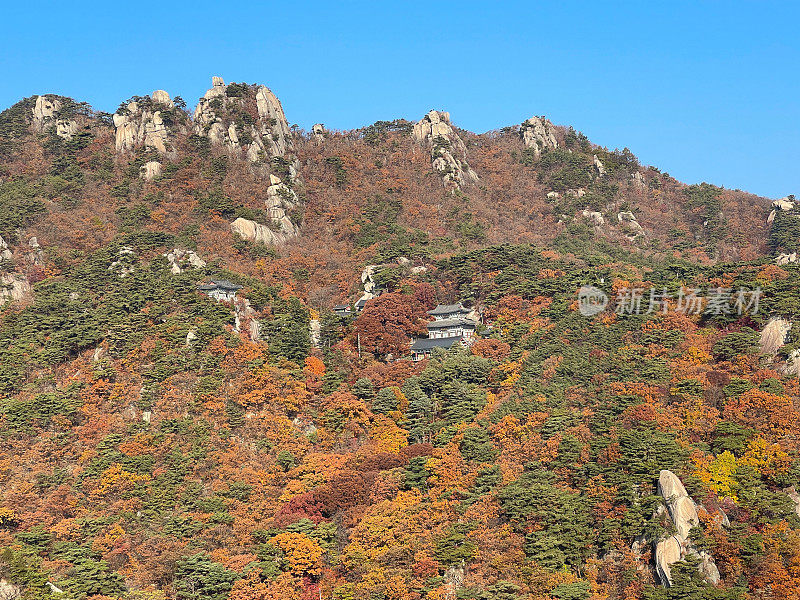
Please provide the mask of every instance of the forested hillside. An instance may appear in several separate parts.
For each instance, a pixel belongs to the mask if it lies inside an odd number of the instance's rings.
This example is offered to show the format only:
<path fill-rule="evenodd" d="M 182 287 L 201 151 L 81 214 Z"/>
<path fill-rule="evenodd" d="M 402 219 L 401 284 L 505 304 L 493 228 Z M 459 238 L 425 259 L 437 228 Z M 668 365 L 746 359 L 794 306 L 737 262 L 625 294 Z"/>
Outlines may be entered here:
<path fill-rule="evenodd" d="M 458 129 L 446 112 L 432 111 L 415 122 L 388 119 L 351 132 L 293 127 L 272 90 L 215 79 L 194 109 L 163 91 L 128 99 L 112 116 L 56 94 L 23 99 L 0 116 L 0 597 L 161 600 L 409 600 L 800 599 L 800 348 L 797 252 L 800 228 L 794 196 L 775 201 L 706 184 L 685 185 L 654 167 L 642 166 L 630 150 L 598 147 L 576 130 L 537 116 L 481 135 Z M 460 303 L 480 317 L 475 338 L 413 359 L 411 341 L 426 334 L 430 310 Z M 604 302 L 589 307 L 581 294 L 590 288 Z"/>

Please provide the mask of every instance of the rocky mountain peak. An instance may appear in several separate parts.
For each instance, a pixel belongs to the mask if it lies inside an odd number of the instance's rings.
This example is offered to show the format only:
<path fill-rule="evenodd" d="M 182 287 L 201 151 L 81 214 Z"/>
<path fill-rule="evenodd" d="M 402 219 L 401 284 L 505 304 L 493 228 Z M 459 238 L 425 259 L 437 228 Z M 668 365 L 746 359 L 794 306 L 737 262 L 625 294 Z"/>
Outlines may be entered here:
<path fill-rule="evenodd" d="M 531 148 L 538 159 L 541 155 L 542 151 L 547 148 L 554 149 L 558 147 L 558 142 L 555 133 L 555 126 L 543 116 L 540 117 L 534 116 L 522 123 L 520 127 L 520 135 L 526 148 Z"/>
<path fill-rule="evenodd" d="M 168 124 L 172 119 L 165 120 L 165 113 L 174 111 L 175 106 L 168 93 L 163 90 L 156 90 L 148 97 L 135 97 L 125 103 L 113 116 L 113 122 L 116 132 L 116 152 L 125 152 L 130 151 L 139 146 L 143 146 L 154 149 L 161 154 L 167 154 L 171 147 Z"/>
<path fill-rule="evenodd" d="M 32 112 L 34 130 L 40 133 L 52 130 L 58 136 L 65 139 L 71 139 L 78 129 L 77 124 L 73 119 L 60 118 L 59 114 L 63 105 L 62 100 L 55 96 L 49 95 L 41 95 L 36 97 L 36 102 Z"/>
<path fill-rule="evenodd" d="M 233 151 L 244 153 L 249 162 L 256 163 L 284 156 L 292 147 L 291 132 L 280 101 L 270 89 L 262 85 L 256 86 L 234 83 L 226 86 L 223 79 L 215 76 L 212 80 L 212 86 L 199 101 L 194 113 L 194 128 L 196 133 L 209 138 L 212 144 L 227 146 Z"/>
<path fill-rule="evenodd" d="M 430 149 L 432 167 L 441 176 L 445 186 L 454 190 L 469 182 L 478 182 L 478 176 L 469 166 L 466 160 L 466 146 L 451 124 L 449 112 L 432 110 L 413 126 L 412 135 L 417 142 L 427 145 Z"/>

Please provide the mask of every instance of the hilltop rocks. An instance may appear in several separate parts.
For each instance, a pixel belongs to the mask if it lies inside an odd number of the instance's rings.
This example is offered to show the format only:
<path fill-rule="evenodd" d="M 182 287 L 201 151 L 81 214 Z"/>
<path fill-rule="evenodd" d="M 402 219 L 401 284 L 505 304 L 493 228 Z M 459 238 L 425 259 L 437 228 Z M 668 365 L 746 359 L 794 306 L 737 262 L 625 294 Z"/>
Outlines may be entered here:
<path fill-rule="evenodd" d="M 520 127 L 520 135 L 526 148 L 532 148 L 537 159 L 541 156 L 542 151 L 546 148 L 554 149 L 558 147 L 558 143 L 555 134 L 555 126 L 543 116 L 539 117 L 534 116 L 522 123 Z"/>
<path fill-rule="evenodd" d="M 206 262 L 201 259 L 194 251 L 175 248 L 171 252 L 164 254 L 170 266 L 170 269 L 173 274 L 179 274 L 190 267 L 199 269 L 206 267 Z"/>
<path fill-rule="evenodd" d="M 795 203 L 791 201 L 788 197 L 784 197 L 784 198 L 776 200 L 772 202 L 772 207 L 777 210 L 784 211 L 792 211 L 795 207 Z"/>
<path fill-rule="evenodd" d="M 325 139 L 325 129 L 323 124 L 317 124 L 312 125 L 312 136 L 315 142 L 319 144 L 323 143 Z"/>
<path fill-rule="evenodd" d="M 707 582 L 713 585 L 719 582 L 720 576 L 712 556 L 707 551 L 699 551 L 693 544 L 689 538 L 690 529 L 699 525 L 699 521 L 696 504 L 688 495 L 685 488 L 679 478 L 670 471 L 662 470 L 659 476 L 657 490 L 659 495 L 664 499 L 668 516 L 677 531 L 674 535 L 658 540 L 654 548 L 656 571 L 663 584 L 668 587 L 672 584 L 671 573 L 671 565 L 682 559 L 688 554 L 693 554 L 700 559 L 700 571 Z"/>
<path fill-rule="evenodd" d="M 469 166 L 466 161 L 466 147 L 450 123 L 450 116 L 447 112 L 432 110 L 415 124 L 412 131 L 413 138 L 418 142 L 430 146 L 431 160 L 433 169 L 441 176 L 445 186 L 456 189 L 469 182 L 478 182 L 478 176 Z"/>
<path fill-rule="evenodd" d="M 35 105 L 32 111 L 34 130 L 41 134 L 52 129 L 58 137 L 66 139 L 71 139 L 78 129 L 77 124 L 74 120 L 58 118 L 58 114 L 62 107 L 62 101 L 54 96 L 37 96 Z"/>
<path fill-rule="evenodd" d="M 151 181 L 158 177 L 160 177 L 162 173 L 162 164 L 157 161 L 149 161 L 142 166 L 140 170 L 140 177 L 147 181 Z"/>
<path fill-rule="evenodd" d="M 128 152 L 141 145 L 157 150 L 161 154 L 166 154 L 168 150 L 168 139 L 169 133 L 162 117 L 162 111 L 174 109 L 174 105 L 167 92 L 160 90 L 155 90 L 149 99 L 129 102 L 126 106 L 113 115 L 113 121 L 116 131 L 116 152 Z"/>
<path fill-rule="evenodd" d="M 196 134 L 206 136 L 215 145 L 225 145 L 233 151 L 243 152 L 249 162 L 253 163 L 277 157 L 283 157 L 292 146 L 290 129 L 280 102 L 273 92 L 264 86 L 255 87 L 237 84 L 225 85 L 221 77 L 212 77 L 212 86 L 199 101 L 194 113 L 194 126 Z"/>
<path fill-rule="evenodd" d="M 761 353 L 775 355 L 780 347 L 784 345 L 788 334 L 792 327 L 792 322 L 780 317 L 773 317 L 767 323 L 761 333 L 759 342 Z"/>

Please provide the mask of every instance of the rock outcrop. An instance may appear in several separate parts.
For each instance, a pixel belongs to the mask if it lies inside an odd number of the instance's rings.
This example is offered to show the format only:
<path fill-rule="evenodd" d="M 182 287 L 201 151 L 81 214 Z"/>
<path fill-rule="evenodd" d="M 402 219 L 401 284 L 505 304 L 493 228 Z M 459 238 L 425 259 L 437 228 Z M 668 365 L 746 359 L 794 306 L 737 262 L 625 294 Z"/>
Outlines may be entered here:
<path fill-rule="evenodd" d="M 13 584 L 3 578 L 0 578 L 0 600 L 16 600 L 22 596 L 22 591 L 20 587 Z"/>
<path fill-rule="evenodd" d="M 596 226 L 601 226 L 605 224 L 605 220 L 601 213 L 596 211 L 592 211 L 586 208 L 582 212 L 582 216 L 588 219 Z"/>
<path fill-rule="evenodd" d="M 129 102 L 113 115 L 113 121 L 116 131 L 116 152 L 125 152 L 130 151 L 139 146 L 143 146 L 154 149 L 161 154 L 166 154 L 170 151 L 169 131 L 162 117 L 162 111 L 174 109 L 174 105 L 166 91 L 157 90 L 152 93 L 151 97 Z"/>
<path fill-rule="evenodd" d="M 222 78 L 212 77 L 212 86 L 199 101 L 194 113 L 194 126 L 196 134 L 208 137 L 212 144 L 226 146 L 233 151 L 244 153 L 249 162 L 254 163 L 284 156 L 292 147 L 291 132 L 280 101 L 270 89 L 264 86 L 251 86 L 243 84 L 233 84 L 226 86 Z"/>
<path fill-rule="evenodd" d="M 32 288 L 30 283 L 25 275 L 17 273 L 5 274 L 0 275 L 0 304 L 10 301 L 19 301 L 24 299 L 32 293 Z"/>
<path fill-rule="evenodd" d="M 325 141 L 325 129 L 323 124 L 318 124 L 312 125 L 312 137 L 316 143 L 320 144 Z"/>
<path fill-rule="evenodd" d="M 780 317 L 773 317 L 767 323 L 761 333 L 759 343 L 760 349 L 763 354 L 775 355 L 779 349 L 786 343 L 787 336 L 792 327 L 792 322 Z"/>
<path fill-rule="evenodd" d="M 267 197 L 265 201 L 265 208 L 267 209 L 270 219 L 277 225 L 279 232 L 288 238 L 297 236 L 299 232 L 298 228 L 292 221 L 289 216 L 290 211 L 298 206 L 299 200 L 295 192 L 285 184 L 276 175 L 270 175 L 270 185 L 267 189 Z"/>
<path fill-rule="evenodd" d="M 478 181 L 478 176 L 468 165 L 466 159 L 466 148 L 462 140 L 451 125 L 449 113 L 441 111 L 431 110 L 425 117 L 415 124 L 412 131 L 412 136 L 417 142 L 427 145 L 430 149 L 432 167 L 442 178 L 444 185 L 454 190 L 470 182 Z"/>
<path fill-rule="evenodd" d="M 33 266 L 43 266 L 45 260 L 44 253 L 38 241 L 37 237 L 31 237 L 28 241 L 28 249 L 24 256 L 27 263 Z"/>
<path fill-rule="evenodd" d="M 157 161 L 149 161 L 143 165 L 140 170 L 140 177 L 147 181 L 151 181 L 158 177 L 160 177 L 162 173 L 162 164 Z"/>
<path fill-rule="evenodd" d="M 606 174 L 606 170 L 601 160 L 596 156 L 598 155 L 593 155 L 593 164 L 597 172 L 598 177 L 602 177 Z"/>
<path fill-rule="evenodd" d="M 783 211 L 790 211 L 794 209 L 796 204 L 787 197 L 773 201 L 772 204 L 773 209 Z"/>
<path fill-rule="evenodd" d="M 675 529 L 675 534 L 656 541 L 654 551 L 657 574 L 663 585 L 668 587 L 672 584 L 671 565 L 691 554 L 697 556 L 700 561 L 699 569 L 705 580 L 711 584 L 719 583 L 720 575 L 712 557 L 708 552 L 697 549 L 689 538 L 690 529 L 699 526 L 697 506 L 687 492 L 679 478 L 670 471 L 661 470 L 658 482 L 658 493 L 664 500 L 668 517 Z"/>
<path fill-rule="evenodd" d="M 124 278 L 133 272 L 137 257 L 133 249 L 128 246 L 123 246 L 118 251 L 115 260 L 109 265 L 108 270 L 117 275 L 120 279 Z"/>
<path fill-rule="evenodd" d="M 637 190 L 641 192 L 645 191 L 647 189 L 647 185 L 645 180 L 641 172 L 637 171 L 631 175 L 631 180 L 633 187 Z"/>
<path fill-rule="evenodd" d="M 626 230 L 625 236 L 632 241 L 645 233 L 643 228 L 638 222 L 634 214 L 630 211 L 620 211 L 617 216 L 618 223 Z"/>
<path fill-rule="evenodd" d="M 0 262 L 13 260 L 13 255 L 8 245 L 0 235 Z"/>
<path fill-rule="evenodd" d="M 555 126 L 543 116 L 539 117 L 533 116 L 521 124 L 519 133 L 525 147 L 533 149 L 536 158 L 540 157 L 544 149 L 554 149 L 558 147 L 558 143 L 555 134 Z"/>
<path fill-rule="evenodd" d="M 797 252 L 792 253 L 782 253 L 777 256 L 775 260 L 775 264 L 779 266 L 797 262 Z"/>
<path fill-rule="evenodd" d="M 176 248 L 164 255 L 170 265 L 170 269 L 173 274 L 179 274 L 189 268 L 199 269 L 206 267 L 206 262 L 201 259 L 194 251 Z"/>
<path fill-rule="evenodd" d="M 254 243 L 269 245 L 274 244 L 279 244 L 284 242 L 289 238 L 286 235 L 274 230 L 267 226 L 248 219 L 240 217 L 235 220 L 230 225 L 232 233 Z"/>
<path fill-rule="evenodd" d="M 68 119 L 60 118 L 59 114 L 62 108 L 63 104 L 62 100 L 55 96 L 51 95 L 45 96 L 37 96 L 35 105 L 32 111 L 32 122 L 34 130 L 39 133 L 43 133 L 47 131 L 52 131 L 58 136 L 65 139 L 71 139 L 78 129 L 77 123 L 72 119 Z"/>

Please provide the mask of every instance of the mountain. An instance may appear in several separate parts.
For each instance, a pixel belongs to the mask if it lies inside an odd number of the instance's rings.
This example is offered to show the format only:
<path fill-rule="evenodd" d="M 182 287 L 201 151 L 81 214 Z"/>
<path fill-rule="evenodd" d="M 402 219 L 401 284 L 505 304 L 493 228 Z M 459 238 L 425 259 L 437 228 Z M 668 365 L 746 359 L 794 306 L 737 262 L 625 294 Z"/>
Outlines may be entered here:
<path fill-rule="evenodd" d="M 800 590 L 800 449 L 795 432 L 800 417 L 797 250 L 800 228 L 794 196 L 772 200 L 707 184 L 685 185 L 623 150 L 595 146 L 580 132 L 537 116 L 483 135 L 461 130 L 445 110 L 432 110 L 417 121 L 386 120 L 353 131 L 299 130 L 269 87 L 214 79 L 194 109 L 162 89 L 124 101 L 112 116 L 55 93 L 26 98 L 0 114 L 0 593 L 9 598 L 345 598 L 429 599 L 770 598 Z"/>

